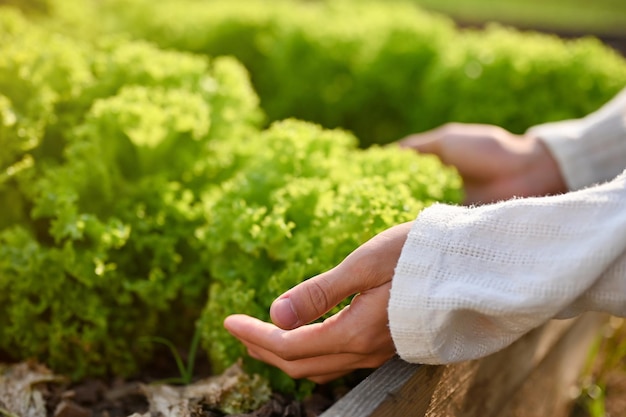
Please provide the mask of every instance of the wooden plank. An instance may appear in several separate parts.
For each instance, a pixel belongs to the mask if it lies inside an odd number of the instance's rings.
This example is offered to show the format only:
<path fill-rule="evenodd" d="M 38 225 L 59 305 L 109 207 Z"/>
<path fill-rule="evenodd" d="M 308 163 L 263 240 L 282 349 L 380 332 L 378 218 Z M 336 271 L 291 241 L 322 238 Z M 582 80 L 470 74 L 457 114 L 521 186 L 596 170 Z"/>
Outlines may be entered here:
<path fill-rule="evenodd" d="M 530 332 L 509 347 L 482 359 L 448 366 L 445 373 L 433 395 L 427 416 L 485 417 L 498 416 L 501 409 L 553 347 L 574 324 L 575 320 L 553 321 Z"/>
<path fill-rule="evenodd" d="M 393 358 L 373 373 L 325 412 L 319 417 L 359 417 L 370 416 L 382 417 L 407 416 L 422 417 L 427 410 L 434 387 L 443 370 L 443 367 L 410 364 L 398 358 Z"/>
<path fill-rule="evenodd" d="M 324 413 L 321 417 L 389 417 L 394 416 L 437 417 L 444 416 L 467 417 L 499 417 L 513 396 L 522 390 L 526 381 L 556 346 L 562 345 L 561 339 L 574 340 L 594 331 L 602 320 L 599 315 L 588 315 L 578 319 L 553 321 L 529 333 L 509 347 L 484 359 L 443 366 L 412 365 L 395 358 L 376 371 Z M 583 339 L 576 350 L 584 351 L 589 345 L 588 339 Z M 571 357 L 580 362 L 580 356 Z"/>
<path fill-rule="evenodd" d="M 607 322 L 608 316 L 597 314 L 590 314 L 581 317 L 576 323 L 549 353 L 526 380 L 524 384 L 507 403 L 497 416 L 506 417 L 533 417 L 537 416 L 566 417 L 570 415 L 573 397 L 571 393 L 576 391 L 579 378 L 590 353 L 590 348 L 600 335 L 603 324 Z"/>

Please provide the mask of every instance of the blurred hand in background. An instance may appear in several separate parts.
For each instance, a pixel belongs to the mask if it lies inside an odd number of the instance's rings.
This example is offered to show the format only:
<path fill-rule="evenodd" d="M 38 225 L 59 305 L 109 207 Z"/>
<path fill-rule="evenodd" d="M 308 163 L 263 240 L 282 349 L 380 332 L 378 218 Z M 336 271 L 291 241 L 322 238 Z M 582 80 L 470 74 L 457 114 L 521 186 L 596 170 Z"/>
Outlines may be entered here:
<path fill-rule="evenodd" d="M 527 135 L 515 135 L 497 126 L 478 124 L 463 124 L 453 123 L 422 133 L 410 135 L 398 142 L 401 147 L 412 149 L 422 153 L 434 154 L 445 164 L 455 166 L 463 179 L 466 196 L 465 203 L 469 205 L 489 203 L 514 197 L 541 196 L 566 192 L 567 188 L 556 162 L 545 145 L 535 137 Z"/>

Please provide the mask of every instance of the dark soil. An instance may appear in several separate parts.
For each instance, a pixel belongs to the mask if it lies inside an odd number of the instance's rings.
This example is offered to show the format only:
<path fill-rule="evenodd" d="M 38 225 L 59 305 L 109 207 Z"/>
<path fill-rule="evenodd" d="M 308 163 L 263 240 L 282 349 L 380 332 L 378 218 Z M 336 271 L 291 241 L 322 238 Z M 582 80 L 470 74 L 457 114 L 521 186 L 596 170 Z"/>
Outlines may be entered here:
<path fill-rule="evenodd" d="M 62 387 L 49 384 L 44 390 L 48 413 L 48 417 L 127 417 L 135 413 L 141 414 L 149 412 L 149 405 L 138 382 L 118 380 L 107 382 L 101 380 L 91 379 L 72 386 Z M 321 414 L 336 401 L 347 392 L 347 389 L 326 387 L 317 388 L 311 396 L 301 401 L 285 395 L 274 393 L 269 401 L 258 409 L 246 414 L 230 415 L 240 417 L 315 417 Z M 192 416 L 197 417 L 221 417 L 226 415 L 218 410 L 209 408 L 193 409 Z"/>
<path fill-rule="evenodd" d="M 35 414 L 29 411 L 28 416 L 55 417 L 141 417 L 152 416 L 165 417 L 162 412 L 154 412 L 151 406 L 148 392 L 159 379 L 154 379 L 154 373 L 162 377 L 165 370 L 152 369 L 152 374 L 127 380 L 118 378 L 93 378 L 73 383 L 61 376 L 57 376 L 43 366 L 33 362 L 25 362 L 0 367 L 0 416 L 22 416 L 20 410 L 24 403 L 34 402 L 35 397 L 39 396 L 45 405 L 45 412 L 41 406 Z M 189 407 L 182 413 L 173 413 L 167 417 L 187 416 L 192 417 L 221 417 L 227 415 L 241 417 L 315 417 L 321 414 L 365 377 L 369 372 L 358 372 L 337 383 L 316 387 L 312 395 L 302 400 L 278 393 L 273 393 L 268 401 L 255 410 L 245 414 L 226 414 L 218 409 L 201 401 L 188 403 Z M 200 374 L 199 381 L 211 374 Z M 24 387 L 27 387 L 28 394 L 24 394 Z M 17 405 L 12 399 L 19 398 Z M 181 387 L 172 385 L 173 389 Z M 169 373 L 170 377 L 176 373 Z M 173 406 L 172 409 L 181 410 Z"/>
<path fill-rule="evenodd" d="M 63 387 L 58 386 L 48 387 L 46 400 L 48 415 L 58 417 L 126 417 L 135 413 L 144 413 L 148 411 L 148 403 L 140 388 L 139 383 L 116 380 L 106 383 L 101 380 L 91 379 L 75 385 Z"/>

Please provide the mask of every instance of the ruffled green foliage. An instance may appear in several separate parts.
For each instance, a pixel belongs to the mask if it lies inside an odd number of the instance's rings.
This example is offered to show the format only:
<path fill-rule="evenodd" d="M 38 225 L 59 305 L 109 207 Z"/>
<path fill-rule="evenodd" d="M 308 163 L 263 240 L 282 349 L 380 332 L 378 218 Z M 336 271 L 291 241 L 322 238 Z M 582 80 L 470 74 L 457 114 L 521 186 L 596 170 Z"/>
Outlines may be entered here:
<path fill-rule="evenodd" d="M 113 372 L 124 376 L 136 370 L 139 363 L 149 357 L 152 344 L 141 342 L 143 337 L 156 335 L 187 343 L 205 299 L 209 283 L 207 266 L 198 261 L 201 249 L 193 235 L 205 218 L 199 197 L 215 178 L 228 176 L 236 160 L 232 157 L 211 157 L 220 146 L 256 130 L 262 117 L 242 67 L 229 57 L 209 62 L 204 58 L 180 53 L 161 51 L 147 44 L 110 41 L 89 45 L 39 29 L 16 14 L 3 9 L 0 15 L 0 60 L 2 157 L 0 252 L 0 349 L 17 358 L 38 357 L 55 369 L 76 377 Z"/>
<path fill-rule="evenodd" d="M 355 137 L 302 122 L 287 121 L 261 132 L 263 116 L 242 65 L 228 57 L 210 60 L 199 55 L 161 50 L 145 42 L 103 37 L 91 42 L 63 36 L 46 25 L 33 24 L 9 8 L 0 9 L 0 92 L 0 144 L 4 150 L 0 160 L 0 306 L 0 349 L 17 358 L 37 357 L 53 368 L 77 378 L 108 373 L 128 376 L 149 358 L 154 345 L 148 341 L 166 339 L 181 347 L 189 342 L 199 316 L 204 343 L 217 370 L 228 367 L 242 355 L 240 345 L 222 329 L 223 318 L 231 312 L 247 312 L 265 318 L 272 299 L 287 288 L 339 262 L 350 251 L 376 233 L 396 223 L 412 219 L 426 205 L 436 201 L 459 201 L 460 179 L 433 158 L 395 149 L 358 150 Z M 294 381 L 257 365 L 279 388 L 294 389 Z"/>
<path fill-rule="evenodd" d="M 201 321 L 205 344 L 215 365 L 223 369 L 245 353 L 244 348 L 223 329 L 222 322 L 227 314 L 246 313 L 268 320 L 268 306 L 280 294 L 303 280 L 333 267 L 359 245 L 391 225 L 414 219 L 416 213 L 434 201 L 458 202 L 460 198 L 460 181 L 454 172 L 443 168 L 435 157 L 420 156 L 393 148 L 372 148 L 358 151 L 356 138 L 343 131 L 328 131 L 307 123 L 289 120 L 274 125 L 260 136 L 254 145 L 254 156 L 230 179 L 222 184 L 220 193 L 207 194 L 204 199 L 207 224 L 199 230 L 199 236 L 206 245 L 206 264 L 210 266 L 212 284 L 208 303 Z M 287 390 L 293 389 L 293 381 L 277 372 L 269 374 L 275 385 Z"/>
<path fill-rule="evenodd" d="M 103 31 L 121 31 L 166 47 L 212 55 L 227 54 L 237 56 L 250 71 L 252 80 L 270 120 L 279 120 L 290 117 L 313 121 L 327 127 L 339 127 L 353 131 L 364 146 L 389 142 L 407 134 L 432 128 L 450 120 L 498 124 L 519 134 L 532 125 L 548 121 L 582 116 L 598 108 L 626 85 L 626 63 L 622 57 L 592 38 L 570 41 L 498 27 L 482 31 L 455 29 L 448 19 L 423 12 L 410 2 L 399 1 L 327 0 L 321 1 L 275 0 L 270 7 L 264 0 L 223 1 L 167 0 L 156 2 L 145 0 L 109 0 L 102 3 L 102 15 L 111 17 Z"/>
<path fill-rule="evenodd" d="M 75 377 L 106 373 L 129 374 L 150 357 L 153 344 L 140 342 L 156 335 L 183 347 L 190 340 L 196 322 L 216 371 L 227 367 L 245 353 L 240 344 L 222 329 L 222 319 L 231 312 L 247 313 L 267 320 L 270 302 L 287 288 L 332 267 L 364 241 L 393 224 L 413 219 L 421 209 L 435 201 L 460 201 L 460 179 L 433 158 L 375 145 L 450 121 L 495 123 L 517 132 L 538 122 L 581 116 L 600 106 L 626 84 L 626 62 L 593 39 L 567 42 L 497 27 L 482 31 L 459 31 L 445 18 L 425 14 L 407 3 L 336 0 L 309 2 L 290 0 L 261 1 L 133 0 L 45 0 L 50 17 L 31 23 L 10 8 L 0 7 L 0 289 L 0 349 L 17 358 L 35 357 Z M 331 130 L 292 119 L 275 123 L 263 131 L 264 118 L 243 66 L 232 58 L 210 58 L 201 56 L 235 55 L 248 68 L 269 122 L 295 117 L 344 130 Z M 294 390 L 294 381 L 256 362 L 248 367 L 268 376 L 278 389 Z"/>
<path fill-rule="evenodd" d="M 401 3 L 390 5 L 372 2 L 338 1 L 305 2 L 290 0 L 274 0 L 271 7 L 259 0 L 221 1 L 150 2 L 143 0 L 124 1 L 122 5 L 113 0 L 104 4 L 104 15 L 119 14 L 112 26 L 139 38 L 149 39 L 165 47 L 213 55 L 227 54 L 236 56 L 250 71 L 252 80 L 270 120 L 279 120 L 290 117 L 317 122 L 327 127 L 345 127 L 355 132 L 363 144 L 389 142 L 414 127 L 406 125 L 413 109 L 406 104 L 413 102 L 424 87 L 422 81 L 442 49 L 452 41 L 453 26 L 448 20 L 419 12 L 414 6 Z"/>
<path fill-rule="evenodd" d="M 437 125 L 451 120 L 462 122 L 483 122 L 503 126 L 515 132 L 521 133 L 534 124 L 583 116 L 597 109 L 626 85 L 626 60 L 594 38 L 565 41 L 555 36 L 519 32 L 496 25 L 480 31 L 465 31 L 456 41 L 456 47 L 442 50 L 438 63 L 424 82 L 429 88 L 424 90 L 423 103 L 427 104 L 432 121 Z"/>

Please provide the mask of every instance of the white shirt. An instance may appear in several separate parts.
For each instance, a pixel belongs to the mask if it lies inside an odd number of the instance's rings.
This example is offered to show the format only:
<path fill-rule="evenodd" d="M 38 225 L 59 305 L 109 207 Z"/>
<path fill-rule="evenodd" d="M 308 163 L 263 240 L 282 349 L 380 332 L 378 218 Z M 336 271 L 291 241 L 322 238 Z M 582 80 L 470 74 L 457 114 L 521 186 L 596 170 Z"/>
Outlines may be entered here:
<path fill-rule="evenodd" d="M 612 101 L 596 112 L 582 119 L 539 125 L 528 131 L 544 141 L 557 161 L 571 192 L 556 196 L 514 199 L 480 207 L 464 207 L 439 204 L 429 207 L 418 216 L 403 248 L 393 279 L 388 311 L 391 332 L 398 354 L 406 361 L 432 364 L 456 362 L 485 356 L 507 346 L 529 331 L 550 319 L 570 317 L 586 311 L 600 311 L 626 317 L 626 170 L 620 175 L 626 166 L 626 89 Z"/>

